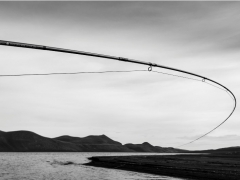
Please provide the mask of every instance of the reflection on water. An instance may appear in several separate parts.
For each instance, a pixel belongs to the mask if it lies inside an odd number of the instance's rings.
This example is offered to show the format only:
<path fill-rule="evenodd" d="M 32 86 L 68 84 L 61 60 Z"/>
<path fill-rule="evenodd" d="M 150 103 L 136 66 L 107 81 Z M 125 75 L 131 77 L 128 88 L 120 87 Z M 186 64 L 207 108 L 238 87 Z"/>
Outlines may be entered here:
<path fill-rule="evenodd" d="M 150 153 L 87 153 L 83 153 L 0 153 L 0 179 L 3 180 L 42 180 L 46 179 L 47 180 L 147 180 L 157 180 L 177 180 L 182 178 L 175 178 L 163 176 L 141 173 L 112 169 L 93 167 L 81 165 L 88 162 L 88 157 L 96 156 L 133 155 L 138 155 L 142 154 L 146 155 Z M 151 153 L 150 155 L 155 155 Z"/>

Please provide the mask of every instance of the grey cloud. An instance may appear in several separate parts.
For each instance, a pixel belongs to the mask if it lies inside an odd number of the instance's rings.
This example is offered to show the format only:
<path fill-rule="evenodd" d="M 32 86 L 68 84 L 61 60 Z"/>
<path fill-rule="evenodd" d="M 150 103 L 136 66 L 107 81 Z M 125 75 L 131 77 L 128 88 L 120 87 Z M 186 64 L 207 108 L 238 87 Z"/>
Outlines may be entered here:
<path fill-rule="evenodd" d="M 208 51 L 237 50 L 239 46 L 238 40 L 228 36 L 237 35 L 240 30 L 240 25 L 237 23 L 240 19 L 239 13 L 240 3 L 212 2 L 67 2 L 1 2 L 0 13 L 3 20 L 7 18 L 10 22 L 17 18 L 18 22 L 38 24 L 48 24 L 49 27 L 56 26 L 60 28 L 63 26 L 67 27 L 71 30 L 81 31 L 86 28 L 93 30 L 97 28 L 111 32 L 115 32 L 118 36 L 126 30 L 130 34 L 134 34 L 138 35 L 140 39 L 145 37 L 141 37 L 141 32 L 139 35 L 139 28 L 154 35 L 157 39 L 162 40 L 162 35 L 170 43 L 169 46 L 179 44 L 182 49 L 184 44 L 186 52 L 197 51 Z"/>

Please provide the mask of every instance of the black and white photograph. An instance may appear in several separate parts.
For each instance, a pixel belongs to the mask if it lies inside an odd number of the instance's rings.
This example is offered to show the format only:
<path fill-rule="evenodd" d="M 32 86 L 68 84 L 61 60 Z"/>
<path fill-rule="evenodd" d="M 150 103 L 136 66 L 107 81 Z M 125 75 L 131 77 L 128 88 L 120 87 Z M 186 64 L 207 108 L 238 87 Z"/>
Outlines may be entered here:
<path fill-rule="evenodd" d="M 240 110 L 238 105 L 240 94 L 240 1 L 0 1 L 0 180 L 240 180 Z"/>

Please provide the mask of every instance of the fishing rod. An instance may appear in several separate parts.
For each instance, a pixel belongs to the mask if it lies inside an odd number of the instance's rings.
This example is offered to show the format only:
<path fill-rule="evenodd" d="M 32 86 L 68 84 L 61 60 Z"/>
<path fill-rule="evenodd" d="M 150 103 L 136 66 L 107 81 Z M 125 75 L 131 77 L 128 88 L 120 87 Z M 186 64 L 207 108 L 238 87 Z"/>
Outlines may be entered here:
<path fill-rule="evenodd" d="M 147 71 L 152 71 L 152 66 L 153 67 L 156 67 L 164 69 L 166 69 L 179 72 L 197 77 L 202 79 L 202 82 L 207 82 L 208 81 L 221 87 L 223 87 L 219 89 L 221 89 L 229 93 L 230 93 L 233 98 L 234 102 L 234 106 L 232 110 L 226 119 L 213 129 L 196 139 L 188 143 L 178 146 L 176 147 L 180 147 L 194 142 L 202 138 L 210 133 L 216 129 L 228 120 L 235 110 L 236 108 L 237 101 L 235 96 L 228 88 L 221 84 L 215 81 L 203 76 L 190 72 L 178 69 L 157 64 L 149 62 L 141 61 L 122 57 L 112 56 L 101 54 L 94 53 L 82 51 L 73 50 L 61 48 L 47 46 L 32 44 L 16 42 L 1 40 L 0 41 L 0 45 L 17 47 L 35 49 L 42 50 L 59 52 L 66 53 L 81 55 L 103 58 L 125 62 L 139 64 L 145 65 L 149 66 Z M 51 73 L 54 74 L 62 74 L 60 73 Z M 40 75 L 38 74 L 31 74 L 34 75 Z M 157 71 L 153 71 L 154 72 L 159 72 Z M 68 74 L 66 73 L 61 73 L 64 74 Z M 74 74 L 78 74 L 76 73 L 71 73 Z M 164 73 L 162 74 L 166 74 L 168 73 Z M 211 85 L 213 84 L 207 83 Z M 219 88 L 216 86 L 215 86 L 215 87 Z"/>

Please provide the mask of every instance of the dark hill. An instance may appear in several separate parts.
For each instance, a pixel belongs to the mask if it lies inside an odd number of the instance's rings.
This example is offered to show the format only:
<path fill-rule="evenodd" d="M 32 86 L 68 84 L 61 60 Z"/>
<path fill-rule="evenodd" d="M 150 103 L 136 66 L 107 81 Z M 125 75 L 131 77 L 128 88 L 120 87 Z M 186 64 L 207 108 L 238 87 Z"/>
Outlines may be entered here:
<path fill-rule="evenodd" d="M 30 152 L 39 151 L 54 151 L 52 152 L 59 151 L 78 151 L 79 149 L 75 144 L 71 144 L 66 142 L 62 142 L 48 138 L 39 135 L 32 132 L 26 131 L 16 131 L 12 132 L 1 132 L 0 135 L 0 151 L 16 151 L 27 152 L 32 151 Z"/>
<path fill-rule="evenodd" d="M 77 144 L 97 144 L 114 145 L 122 145 L 122 144 L 118 142 L 111 139 L 105 135 L 96 136 L 92 135 L 82 138 L 78 137 L 74 137 L 68 136 L 64 135 L 66 136 L 62 136 L 55 138 L 54 139 L 66 142 L 69 142 Z"/>
<path fill-rule="evenodd" d="M 0 131 L 0 152 L 179 152 L 181 151 L 176 149 L 170 148 L 164 148 L 156 146 L 152 146 L 152 145 L 146 142 L 142 144 L 136 144 L 138 145 L 130 144 L 122 145 L 122 144 L 109 138 L 106 135 L 94 136 L 93 135 L 81 138 L 80 137 L 62 136 L 55 138 L 50 138 L 44 137 L 32 132 L 28 131 L 20 131 L 6 132 Z"/>
<path fill-rule="evenodd" d="M 199 151 L 194 151 L 196 152 L 211 153 L 223 154 L 240 155 L 240 146 L 235 146 L 237 147 L 231 147 L 216 149 L 207 150 Z"/>
<path fill-rule="evenodd" d="M 6 132 L 0 131 L 0 152 L 131 152 L 133 151 L 122 145 L 120 143 L 112 140 L 105 135 L 97 136 L 90 136 L 83 138 L 74 137 L 68 136 L 63 136 L 56 138 L 50 138 L 44 137 L 32 132 L 28 131 L 20 131 Z"/>
<path fill-rule="evenodd" d="M 125 144 L 124 146 L 128 147 L 128 148 L 138 152 L 151 152 L 168 153 L 182 153 L 187 152 L 189 151 L 177 149 L 171 148 L 165 148 L 157 146 L 153 146 L 149 143 L 147 142 L 145 142 L 141 144 Z"/>
<path fill-rule="evenodd" d="M 126 148 L 127 146 L 128 148 L 138 152 L 156 152 L 156 149 L 150 144 L 145 142 L 141 144 L 125 144 Z"/>

